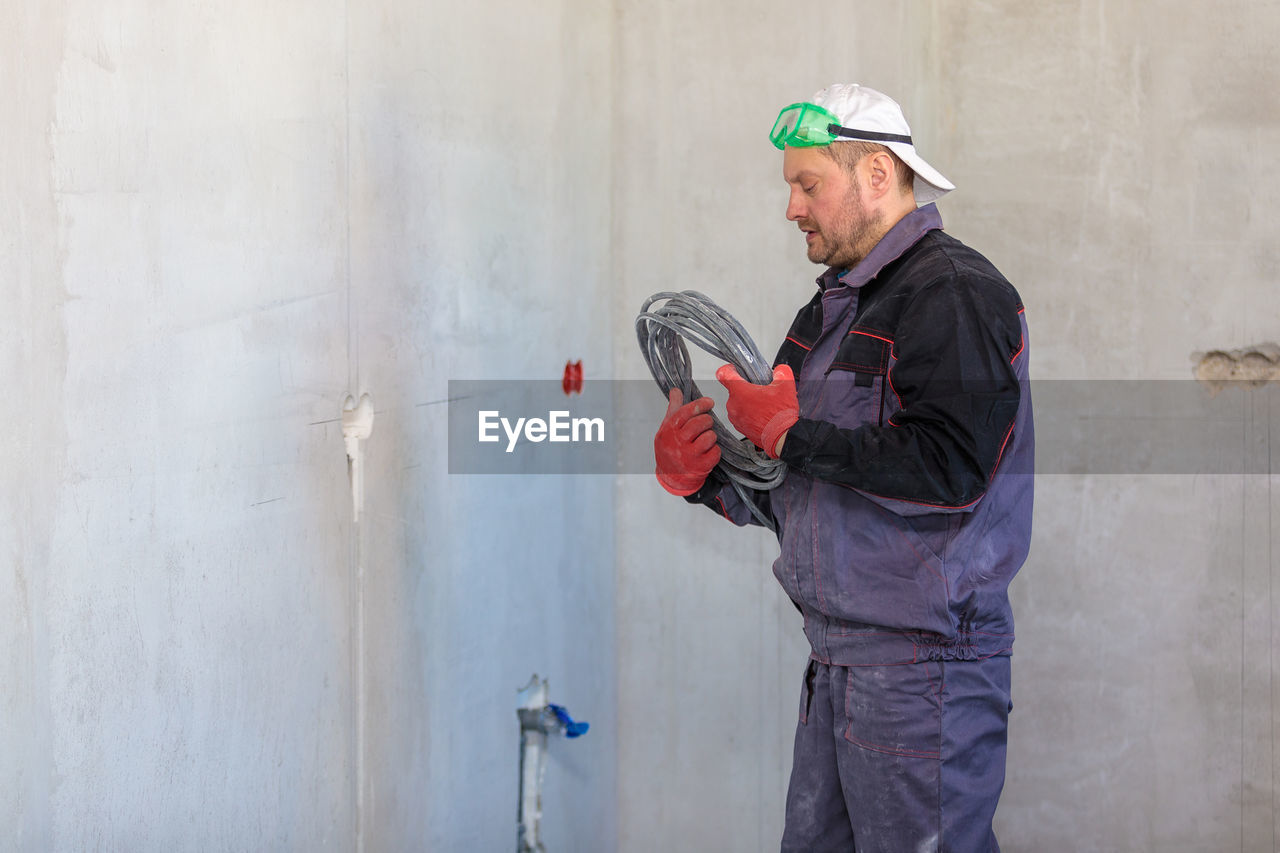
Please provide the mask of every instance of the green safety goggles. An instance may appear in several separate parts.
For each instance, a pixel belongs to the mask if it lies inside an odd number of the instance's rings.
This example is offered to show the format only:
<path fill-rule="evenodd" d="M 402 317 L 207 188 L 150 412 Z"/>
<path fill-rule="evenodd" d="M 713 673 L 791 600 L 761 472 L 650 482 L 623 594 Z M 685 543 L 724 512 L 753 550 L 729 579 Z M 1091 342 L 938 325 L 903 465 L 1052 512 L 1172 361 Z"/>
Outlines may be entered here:
<path fill-rule="evenodd" d="M 804 102 L 792 104 L 782 109 L 770 133 L 770 140 L 777 149 L 784 150 L 786 146 L 799 147 L 827 146 L 839 138 L 846 138 L 877 142 L 895 142 L 911 144 L 911 136 L 905 135 L 855 130 L 842 126 L 837 116 L 819 105 Z"/>

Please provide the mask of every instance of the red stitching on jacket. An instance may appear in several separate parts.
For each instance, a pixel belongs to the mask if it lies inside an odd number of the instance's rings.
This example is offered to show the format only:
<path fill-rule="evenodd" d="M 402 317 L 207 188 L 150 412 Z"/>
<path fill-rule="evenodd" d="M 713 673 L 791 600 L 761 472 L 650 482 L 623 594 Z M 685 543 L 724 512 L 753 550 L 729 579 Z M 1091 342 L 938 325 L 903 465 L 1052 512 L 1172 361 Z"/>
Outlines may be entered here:
<path fill-rule="evenodd" d="M 894 344 L 894 340 L 883 336 L 851 328 L 847 334 L 857 334 L 883 341 L 891 346 Z"/>
<path fill-rule="evenodd" d="M 717 495 L 716 499 L 717 503 L 719 503 L 721 511 L 725 518 L 732 523 L 733 520 L 727 511 L 726 505 L 724 503 L 722 498 Z"/>
<path fill-rule="evenodd" d="M 894 394 L 898 401 L 899 411 L 901 411 L 904 407 L 902 399 L 893 384 L 891 374 L 891 369 L 887 369 L 885 373 L 885 377 L 890 389 Z M 893 415 L 890 415 L 886 422 L 891 426 L 896 427 L 899 425 L 893 423 L 892 419 Z"/>
<path fill-rule="evenodd" d="M 994 477 L 998 469 L 1009 440 L 1013 433 L 1016 422 L 1016 418 L 1011 424 L 1002 442 L 1000 450 L 988 481 Z"/>
<path fill-rule="evenodd" d="M 807 351 L 812 351 L 812 345 L 806 345 L 798 340 L 787 334 L 786 340 L 790 341 L 795 344 L 799 346 Z"/>
<path fill-rule="evenodd" d="M 869 365 L 859 365 L 848 362 L 833 361 L 832 367 L 848 365 L 856 369 L 861 367 L 870 370 L 877 370 L 881 375 L 887 373 L 889 360 L 894 342 L 892 339 L 873 333 L 851 328 L 846 335 L 858 335 L 881 341 L 888 344 L 888 348 L 881 348 L 879 355 L 880 360 L 877 366 L 873 368 Z"/>
<path fill-rule="evenodd" d="M 864 489 L 853 489 L 879 498 L 897 501 L 917 506 L 951 509 L 963 509 L 978 503 L 986 494 L 989 488 L 983 490 L 982 494 L 969 503 L 957 505 L 929 503 L 902 498 L 883 495 Z M 988 479 L 988 487 L 995 475 L 1003 458 L 1003 454 L 1014 431 L 1016 420 L 1011 424 L 1002 442 L 999 454 Z M 888 422 L 892 426 L 892 415 Z"/>

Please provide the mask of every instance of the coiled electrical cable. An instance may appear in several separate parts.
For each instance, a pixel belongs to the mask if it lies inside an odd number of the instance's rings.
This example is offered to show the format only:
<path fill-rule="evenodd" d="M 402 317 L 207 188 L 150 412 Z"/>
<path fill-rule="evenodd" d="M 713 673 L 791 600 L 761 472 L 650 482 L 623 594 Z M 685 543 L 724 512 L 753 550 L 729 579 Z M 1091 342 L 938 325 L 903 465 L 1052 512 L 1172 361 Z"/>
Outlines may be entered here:
<path fill-rule="evenodd" d="M 681 389 L 685 403 L 704 396 L 693 379 L 687 341 L 721 360 L 732 364 L 743 378 L 756 384 L 768 384 L 773 380 L 770 364 L 738 321 L 704 294 L 688 290 L 681 292 L 659 292 L 645 300 L 636 322 L 637 336 L 642 353 L 656 382 L 666 398 L 673 387 Z M 722 455 L 717 466 L 754 515 L 765 526 L 773 530 L 773 522 L 764 516 L 745 490 L 770 490 L 781 484 L 786 475 L 786 463 L 770 457 L 752 443 L 727 427 L 712 410 L 713 427 Z"/>

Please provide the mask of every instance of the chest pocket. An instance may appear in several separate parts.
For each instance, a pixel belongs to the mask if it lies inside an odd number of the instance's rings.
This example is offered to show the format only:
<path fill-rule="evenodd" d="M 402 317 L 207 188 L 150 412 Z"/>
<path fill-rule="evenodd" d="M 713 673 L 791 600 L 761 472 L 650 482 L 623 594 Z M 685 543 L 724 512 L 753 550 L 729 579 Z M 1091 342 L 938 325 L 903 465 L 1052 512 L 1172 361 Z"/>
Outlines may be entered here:
<path fill-rule="evenodd" d="M 783 342 L 773 363 L 774 368 L 784 363 L 791 367 L 795 376 L 800 376 L 804 360 L 813 346 L 802 343 L 799 339 L 789 335 Z"/>
<path fill-rule="evenodd" d="M 829 380 L 852 378 L 849 410 L 846 415 L 854 421 L 850 426 L 866 423 L 884 424 L 886 377 L 890 363 L 891 341 L 862 331 L 851 330 L 840 343 L 833 361 L 826 373 Z"/>

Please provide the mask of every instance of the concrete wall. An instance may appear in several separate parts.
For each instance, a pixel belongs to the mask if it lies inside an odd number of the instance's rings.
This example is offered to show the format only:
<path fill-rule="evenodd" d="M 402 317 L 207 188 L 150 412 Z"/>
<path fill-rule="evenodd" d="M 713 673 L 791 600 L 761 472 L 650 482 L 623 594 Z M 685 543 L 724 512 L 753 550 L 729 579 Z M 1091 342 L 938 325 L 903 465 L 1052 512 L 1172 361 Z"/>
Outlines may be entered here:
<path fill-rule="evenodd" d="M 1042 379 L 1188 379 L 1194 352 L 1280 339 L 1280 304 L 1275 300 L 1278 103 L 1274 96 L 1280 15 L 1271 4 L 1238 0 L 1154 12 L 1154 5 L 1080 0 L 1032 3 L 723 5 L 620 3 L 618 213 L 615 247 L 620 341 L 643 297 L 656 290 L 697 287 L 727 306 L 770 354 L 815 277 L 785 211 L 779 161 L 763 135 L 778 108 L 838 79 L 884 88 L 903 103 L 923 154 L 960 187 L 939 205 L 949 230 L 989 255 L 1021 289 L 1032 330 L 1033 376 Z M 1018 623 L 1009 778 L 996 827 L 1006 850 L 1274 850 L 1276 834 L 1275 547 L 1273 476 L 1067 474 L 1059 468 L 1039 480 L 1033 553 L 1012 591 Z M 805 645 L 797 616 L 769 576 L 776 546 L 766 533 L 736 529 L 668 497 L 638 476 L 619 485 L 618 594 L 621 848 L 776 850 Z M 1237 429 L 1221 457 L 1262 466 L 1276 441 L 1276 393 L 1235 391 L 1216 397 L 1212 415 Z M 1080 427 L 1135 433 L 1149 430 L 1151 413 L 1135 409 Z M 619 350 L 618 371 L 643 376 L 638 355 Z M 698 133 L 670 133 L 698 116 Z"/>
<path fill-rule="evenodd" d="M 534 671 L 551 679 L 552 697 L 594 725 L 586 739 L 552 742 L 543 831 L 549 850 L 776 849 L 805 644 L 797 617 L 768 572 L 776 547 L 767 533 L 737 530 L 664 495 L 649 477 L 477 477 L 446 474 L 447 379 L 554 378 L 566 359 L 584 359 L 588 378 L 644 378 L 630 322 L 654 291 L 695 286 L 720 300 L 771 350 L 812 284 L 765 129 L 779 106 L 838 79 L 889 90 L 905 105 L 923 153 L 961 188 L 941 204 L 948 228 L 995 259 L 1026 298 L 1039 379 L 1186 378 L 1193 352 L 1280 339 L 1275 277 L 1278 12 L 1257 0 L 1222 0 L 1155 16 L 1150 5 L 1082 0 L 1040 3 L 795 4 L 654 2 L 434 5 L 376 2 L 178 4 L 66 0 L 1 8 L 0 290 L 12 321 L 0 355 L 12 385 L 0 541 L 10 568 L 0 587 L 1 661 L 0 822 L 16 850 L 504 849 L 514 845 L 517 741 L 513 695 Z M 1040 479 L 1032 557 L 1013 590 L 1019 622 L 1009 779 L 997 826 L 1007 850 L 1274 850 L 1277 833 L 1274 477 L 1053 474 Z M 365 391 L 376 403 L 363 522 L 354 526 L 338 419 L 344 396 Z M 1239 437 L 1226 456 L 1267 459 L 1280 421 L 1274 394 L 1230 391 L 1216 399 Z M 1121 412 L 1110 428 L 1142 431 L 1141 412 Z"/>
<path fill-rule="evenodd" d="M 0 159 L 0 286 L 10 321 L 1 357 L 9 383 L 10 439 L 3 443 L 3 546 L 0 771 L 2 847 L 21 850 L 513 849 L 519 745 L 514 696 L 534 672 L 551 680 L 551 697 L 594 725 L 586 739 L 552 744 L 543 835 L 552 850 L 609 850 L 615 834 L 612 482 L 607 478 L 465 478 L 446 473 L 447 378 L 556 378 L 567 357 L 584 359 L 589 377 L 611 373 L 612 343 L 591 321 L 609 310 L 608 263 L 611 15 L 592 3 L 442 6 L 402 3 L 67 3 L 7 3 L 0 11 L 0 111 L 6 126 Z M 354 526 L 339 414 L 346 394 L 371 392 L 378 410 L 367 452 L 365 517 Z"/>

